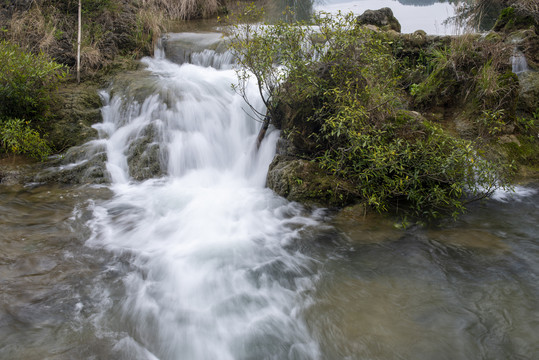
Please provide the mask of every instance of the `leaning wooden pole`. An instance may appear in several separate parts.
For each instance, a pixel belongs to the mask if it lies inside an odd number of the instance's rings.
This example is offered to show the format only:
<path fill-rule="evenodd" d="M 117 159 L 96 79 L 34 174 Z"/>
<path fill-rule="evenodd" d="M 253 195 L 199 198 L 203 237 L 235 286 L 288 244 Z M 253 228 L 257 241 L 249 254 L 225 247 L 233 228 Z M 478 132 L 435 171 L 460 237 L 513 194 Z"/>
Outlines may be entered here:
<path fill-rule="evenodd" d="M 79 0 L 78 3 L 78 29 L 77 50 L 77 83 L 80 83 L 80 68 L 81 48 L 81 1 L 83 0 Z"/>

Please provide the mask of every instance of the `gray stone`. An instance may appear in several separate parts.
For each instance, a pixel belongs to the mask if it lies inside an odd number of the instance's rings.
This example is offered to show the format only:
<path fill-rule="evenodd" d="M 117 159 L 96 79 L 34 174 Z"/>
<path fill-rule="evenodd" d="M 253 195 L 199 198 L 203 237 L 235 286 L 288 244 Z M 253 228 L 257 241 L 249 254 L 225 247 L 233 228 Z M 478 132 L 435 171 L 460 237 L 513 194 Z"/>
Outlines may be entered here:
<path fill-rule="evenodd" d="M 369 10 L 365 11 L 362 15 L 358 16 L 357 20 L 358 24 L 363 25 L 374 25 L 383 29 L 390 29 L 400 33 L 401 29 L 401 26 L 397 19 L 395 18 L 391 9 L 386 7 L 378 10 Z"/>
<path fill-rule="evenodd" d="M 519 93 L 519 99 L 518 106 L 519 110 L 529 113 L 535 113 L 539 108 L 539 72 L 530 71 L 525 73 L 520 74 L 519 79 L 520 88 Z"/>

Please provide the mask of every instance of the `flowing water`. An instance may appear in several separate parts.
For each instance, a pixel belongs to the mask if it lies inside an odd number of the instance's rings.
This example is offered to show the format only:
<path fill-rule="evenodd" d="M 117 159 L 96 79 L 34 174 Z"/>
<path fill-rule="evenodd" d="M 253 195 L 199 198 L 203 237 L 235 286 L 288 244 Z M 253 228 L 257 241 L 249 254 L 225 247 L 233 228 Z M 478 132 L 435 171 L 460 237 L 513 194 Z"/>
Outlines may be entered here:
<path fill-rule="evenodd" d="M 538 359 L 539 355 L 539 238 L 539 190 L 535 185 L 519 188 L 514 195 L 502 193 L 486 203 L 476 204 L 464 218 L 432 228 L 397 229 L 388 219 L 349 212 L 337 216 L 320 209 L 308 209 L 282 199 L 264 187 L 267 168 L 274 154 L 278 131 L 271 131 L 257 152 L 255 146 L 258 124 L 230 85 L 236 80 L 227 54 L 221 50 L 219 37 L 212 34 L 170 35 L 156 57 L 143 59 L 147 67 L 103 91 L 103 123 L 97 126 L 101 138 L 87 146 L 105 150 L 111 186 L 55 187 L 30 184 L 25 187 L 3 187 L 0 192 L 0 248 L 0 359 L 184 359 L 188 360 L 273 359 Z M 263 110 L 253 87 L 251 96 L 256 108 Z M 207 41 L 206 49 L 193 48 L 192 44 Z"/>
<path fill-rule="evenodd" d="M 512 67 L 512 72 L 518 75 L 519 75 L 528 71 L 529 71 L 529 69 L 527 63 L 526 58 L 523 53 L 515 49 L 510 59 L 510 60 Z"/>

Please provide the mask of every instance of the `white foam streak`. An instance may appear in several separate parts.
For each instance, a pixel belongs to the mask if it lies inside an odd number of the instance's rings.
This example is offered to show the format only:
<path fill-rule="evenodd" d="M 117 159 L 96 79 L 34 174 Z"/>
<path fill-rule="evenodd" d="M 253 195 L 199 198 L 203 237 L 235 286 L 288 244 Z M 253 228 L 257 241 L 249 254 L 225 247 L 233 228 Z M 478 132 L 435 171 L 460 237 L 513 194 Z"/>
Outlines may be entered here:
<path fill-rule="evenodd" d="M 514 201 L 520 201 L 525 198 L 529 197 L 537 193 L 537 190 L 535 189 L 522 186 L 516 186 L 510 190 L 498 189 L 492 194 L 491 198 L 497 201 L 503 202 Z"/>

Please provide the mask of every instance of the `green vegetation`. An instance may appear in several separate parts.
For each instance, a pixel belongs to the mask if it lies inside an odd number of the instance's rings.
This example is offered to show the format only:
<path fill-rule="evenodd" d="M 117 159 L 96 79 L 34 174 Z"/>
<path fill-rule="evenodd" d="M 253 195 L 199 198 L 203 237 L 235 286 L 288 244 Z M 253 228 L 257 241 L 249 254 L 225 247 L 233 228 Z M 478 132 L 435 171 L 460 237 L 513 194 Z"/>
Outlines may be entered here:
<path fill-rule="evenodd" d="M 258 83 L 272 122 L 283 130 L 295 150 L 294 156 L 315 162 L 329 174 L 352 184 L 354 193 L 377 210 L 382 211 L 404 206 L 409 214 L 432 218 L 449 211 L 456 215 L 463 211 L 465 202 L 486 196 L 497 187 L 502 185 L 498 165 L 483 159 L 470 141 L 456 138 L 416 113 L 404 110 L 406 103 L 404 92 L 400 87 L 399 69 L 394 55 L 394 43 L 387 35 L 358 26 L 353 15 L 335 16 L 324 14 L 314 17 L 312 27 L 302 23 L 292 24 L 281 22 L 272 26 L 236 25 L 231 46 L 238 56 L 242 68 L 238 71 L 240 94 L 245 88 L 244 83 L 253 77 Z M 426 84 L 416 85 L 415 90 L 427 99 L 430 95 L 426 88 L 454 87 L 452 83 L 437 82 L 437 74 L 449 71 L 448 59 L 452 55 L 440 50 L 440 55 Z M 490 101 L 490 94 L 482 94 L 477 101 Z"/>
<path fill-rule="evenodd" d="M 418 67 L 424 70 L 422 81 L 413 84 L 408 88 L 415 107 L 419 109 L 425 109 L 438 106 L 450 107 L 458 104 L 459 108 L 466 113 L 466 117 L 471 120 L 472 126 L 467 136 L 471 138 L 492 136 L 502 134 L 505 128 L 514 124 L 516 117 L 516 110 L 519 87 L 519 81 L 516 75 L 512 72 L 508 62 L 513 50 L 513 46 L 498 42 L 492 42 L 474 35 L 464 35 L 451 40 L 450 46 L 433 49 L 425 56 L 428 60 L 428 68 L 422 64 Z M 403 72 L 412 71 L 406 68 Z"/>
<path fill-rule="evenodd" d="M 0 141 L 4 150 L 16 154 L 25 154 L 40 160 L 45 160 L 50 153 L 51 150 L 47 143 L 35 129 L 31 128 L 30 122 L 19 119 L 9 119 L 0 121 Z"/>
<path fill-rule="evenodd" d="M 65 77 L 66 73 L 63 66 L 52 61 L 44 54 L 35 55 L 25 51 L 16 45 L 4 41 L 0 43 L 0 97 L 2 101 L 0 105 L 0 140 L 5 151 L 16 153 L 24 153 L 39 159 L 43 159 L 49 154 L 50 150 L 46 143 L 40 136 L 38 131 L 30 125 L 46 121 L 50 115 L 49 110 L 53 101 L 53 95 L 60 81 Z"/>
<path fill-rule="evenodd" d="M 473 101 L 478 107 L 479 111 L 504 109 L 509 110 L 511 96 L 518 90 L 518 80 L 512 72 L 508 62 L 513 50 L 512 46 L 501 43 L 493 43 L 474 35 L 463 35 L 452 40 L 449 46 L 441 48 L 435 48 L 427 55 L 429 66 L 426 79 L 413 90 L 416 103 L 427 105 L 434 102 L 440 105 L 446 105 L 454 101 L 462 102 Z"/>
<path fill-rule="evenodd" d="M 0 106 L 0 113 L 1 117 L 14 118 L 44 120 L 51 104 L 52 95 L 58 84 L 66 75 L 63 66 L 51 60 L 44 54 L 35 55 L 23 50 L 18 46 L 2 41 L 0 45 L 0 95 L 2 99 Z"/>

